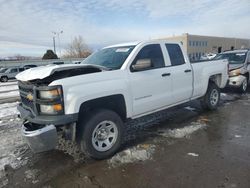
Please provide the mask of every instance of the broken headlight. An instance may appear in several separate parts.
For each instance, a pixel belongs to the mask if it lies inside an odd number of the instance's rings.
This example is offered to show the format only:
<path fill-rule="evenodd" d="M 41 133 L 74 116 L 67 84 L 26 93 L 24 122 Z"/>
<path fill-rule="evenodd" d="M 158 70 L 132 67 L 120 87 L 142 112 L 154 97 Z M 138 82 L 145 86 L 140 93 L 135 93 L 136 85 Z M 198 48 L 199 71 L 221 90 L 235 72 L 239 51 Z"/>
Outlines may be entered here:
<path fill-rule="evenodd" d="M 230 71 L 229 74 L 230 77 L 235 76 L 237 76 L 241 74 L 241 69 L 237 69 Z"/>

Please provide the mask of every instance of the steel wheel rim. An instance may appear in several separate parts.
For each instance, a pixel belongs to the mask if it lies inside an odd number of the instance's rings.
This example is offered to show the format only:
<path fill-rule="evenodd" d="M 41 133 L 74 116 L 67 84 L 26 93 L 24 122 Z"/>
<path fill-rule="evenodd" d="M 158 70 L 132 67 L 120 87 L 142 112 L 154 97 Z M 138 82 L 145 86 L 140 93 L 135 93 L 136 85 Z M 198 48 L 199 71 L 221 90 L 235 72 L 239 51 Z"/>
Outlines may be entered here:
<path fill-rule="evenodd" d="M 118 131 L 117 127 L 115 123 L 111 121 L 106 121 L 106 120 L 99 123 L 94 130 L 92 134 L 92 144 L 95 149 L 100 152 L 104 152 L 107 151 L 112 148 L 112 147 L 116 142 L 118 135 Z"/>
<path fill-rule="evenodd" d="M 7 78 L 5 77 L 2 78 L 3 82 L 7 82 Z"/>
<path fill-rule="evenodd" d="M 243 82 L 243 91 L 246 91 L 247 87 L 247 82 L 246 78 Z"/>
<path fill-rule="evenodd" d="M 215 89 L 213 89 L 210 96 L 210 101 L 212 106 L 213 106 L 217 105 L 219 98 L 219 92 Z"/>

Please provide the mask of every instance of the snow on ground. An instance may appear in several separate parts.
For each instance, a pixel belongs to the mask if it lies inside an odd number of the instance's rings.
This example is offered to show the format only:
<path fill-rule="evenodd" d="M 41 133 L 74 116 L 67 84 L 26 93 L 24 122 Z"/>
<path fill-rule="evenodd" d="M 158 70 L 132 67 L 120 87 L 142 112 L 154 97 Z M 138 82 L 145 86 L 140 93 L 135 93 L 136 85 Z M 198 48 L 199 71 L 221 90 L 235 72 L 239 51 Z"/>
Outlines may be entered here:
<path fill-rule="evenodd" d="M 193 108 L 189 106 L 183 108 L 187 109 L 185 110 L 195 111 L 196 109 L 197 108 Z"/>
<path fill-rule="evenodd" d="M 11 167 L 15 169 L 26 164 L 28 159 L 23 157 L 24 153 L 28 150 L 27 146 L 23 141 L 20 130 L 21 125 L 21 121 L 17 116 L 18 111 L 17 111 L 16 107 L 18 103 L 19 102 L 15 102 L 13 103 L 8 103 L 0 104 L 0 159 L 0 187 L 7 184 L 8 183 L 6 178 L 4 178 L 5 176 L 4 170 L 6 167 L 6 165 Z"/>
<path fill-rule="evenodd" d="M 16 84 L 17 86 L 17 81 L 15 80 L 11 80 L 7 82 L 0 82 L 0 86 L 4 86 Z"/>
<path fill-rule="evenodd" d="M 3 98 L 1 99 L 5 99 L 9 97 L 18 97 L 19 95 L 19 91 L 17 90 L 18 91 L 14 91 L 8 92 L 0 93 L 0 99 Z"/>
<path fill-rule="evenodd" d="M 6 119 L 6 118 L 11 116 L 16 117 L 19 112 L 18 113 L 17 106 L 18 102 L 14 102 L 12 103 L 8 103 L 0 104 L 0 125 L 1 127 L 1 123 L 2 119 Z"/>
<path fill-rule="evenodd" d="M 152 156 L 155 150 L 155 145 L 147 144 L 141 144 L 134 147 L 130 148 L 127 149 L 118 153 L 108 160 L 108 164 L 109 164 L 113 167 L 118 166 L 124 164 L 137 162 L 152 159 Z"/>
<path fill-rule="evenodd" d="M 182 127 L 183 128 L 168 129 L 164 129 L 158 130 L 159 134 L 160 135 L 164 137 L 177 138 L 182 138 L 190 136 L 193 133 L 200 129 L 202 129 L 206 127 L 209 120 L 204 117 L 202 117 L 195 122 L 190 122 L 192 123 L 188 126 Z"/>
<path fill-rule="evenodd" d="M 0 146 L 0 187 L 2 186 L 1 183 L 6 184 L 8 183 L 6 177 L 5 172 L 6 168 L 11 169 L 17 169 L 27 164 L 28 160 L 28 157 L 24 157 L 25 153 L 28 151 L 28 147 L 23 141 L 20 130 L 20 124 L 16 123 L 15 127 L 13 127 L 10 129 L 0 130 L 0 136 L 1 134 L 0 141 L 1 145 Z M 6 126 L 11 126 L 9 125 L 8 125 Z"/>
<path fill-rule="evenodd" d="M 8 85 L 6 86 L 0 86 L 0 92 L 8 91 L 11 90 L 15 90 L 16 89 L 17 91 L 18 87 L 17 85 Z"/>
<path fill-rule="evenodd" d="M 195 157 L 198 157 L 200 155 L 196 153 L 187 153 L 187 155 Z"/>

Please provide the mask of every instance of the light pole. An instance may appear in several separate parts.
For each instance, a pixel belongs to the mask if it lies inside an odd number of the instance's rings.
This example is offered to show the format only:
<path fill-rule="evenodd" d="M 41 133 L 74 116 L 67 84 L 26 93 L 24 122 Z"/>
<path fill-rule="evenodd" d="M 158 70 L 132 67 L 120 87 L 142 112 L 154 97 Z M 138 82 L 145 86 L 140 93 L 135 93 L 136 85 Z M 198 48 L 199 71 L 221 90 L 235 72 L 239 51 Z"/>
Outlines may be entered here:
<path fill-rule="evenodd" d="M 62 29 L 60 32 L 58 32 L 52 31 L 53 35 L 54 35 L 53 38 L 54 52 L 56 55 L 56 50 L 55 39 L 57 35 L 58 43 L 58 44 L 60 56 L 61 58 L 61 52 L 60 43 L 60 39 L 59 35 L 63 33 Z"/>
<path fill-rule="evenodd" d="M 53 41 L 54 53 L 56 54 L 55 39 L 55 36 L 53 36 Z"/>

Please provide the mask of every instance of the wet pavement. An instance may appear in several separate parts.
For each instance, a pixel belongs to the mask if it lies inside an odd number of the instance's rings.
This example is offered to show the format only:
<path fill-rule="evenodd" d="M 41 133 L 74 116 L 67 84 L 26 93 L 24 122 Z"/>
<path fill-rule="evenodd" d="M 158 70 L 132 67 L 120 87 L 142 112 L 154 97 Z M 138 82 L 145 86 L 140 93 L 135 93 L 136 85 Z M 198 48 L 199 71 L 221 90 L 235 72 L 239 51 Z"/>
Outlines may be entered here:
<path fill-rule="evenodd" d="M 3 121 L 0 127 L 0 140 L 3 144 L 0 147 L 0 161 L 9 160 L 10 164 L 5 164 L 4 169 L 0 175 L 0 187 L 96 187 L 169 187 L 173 188 L 178 187 L 191 187 L 189 188 L 212 187 L 250 187 L 250 94 L 242 95 L 231 93 L 221 94 L 222 102 L 218 110 L 211 112 L 202 111 L 196 101 L 189 106 L 184 108 L 173 109 L 149 116 L 133 122 L 127 123 L 131 126 L 130 133 L 130 137 L 120 152 L 113 157 L 107 160 L 98 161 L 82 158 L 76 162 L 76 158 L 57 150 L 51 152 L 33 155 L 18 135 L 19 131 L 20 121 L 17 119 Z"/>

